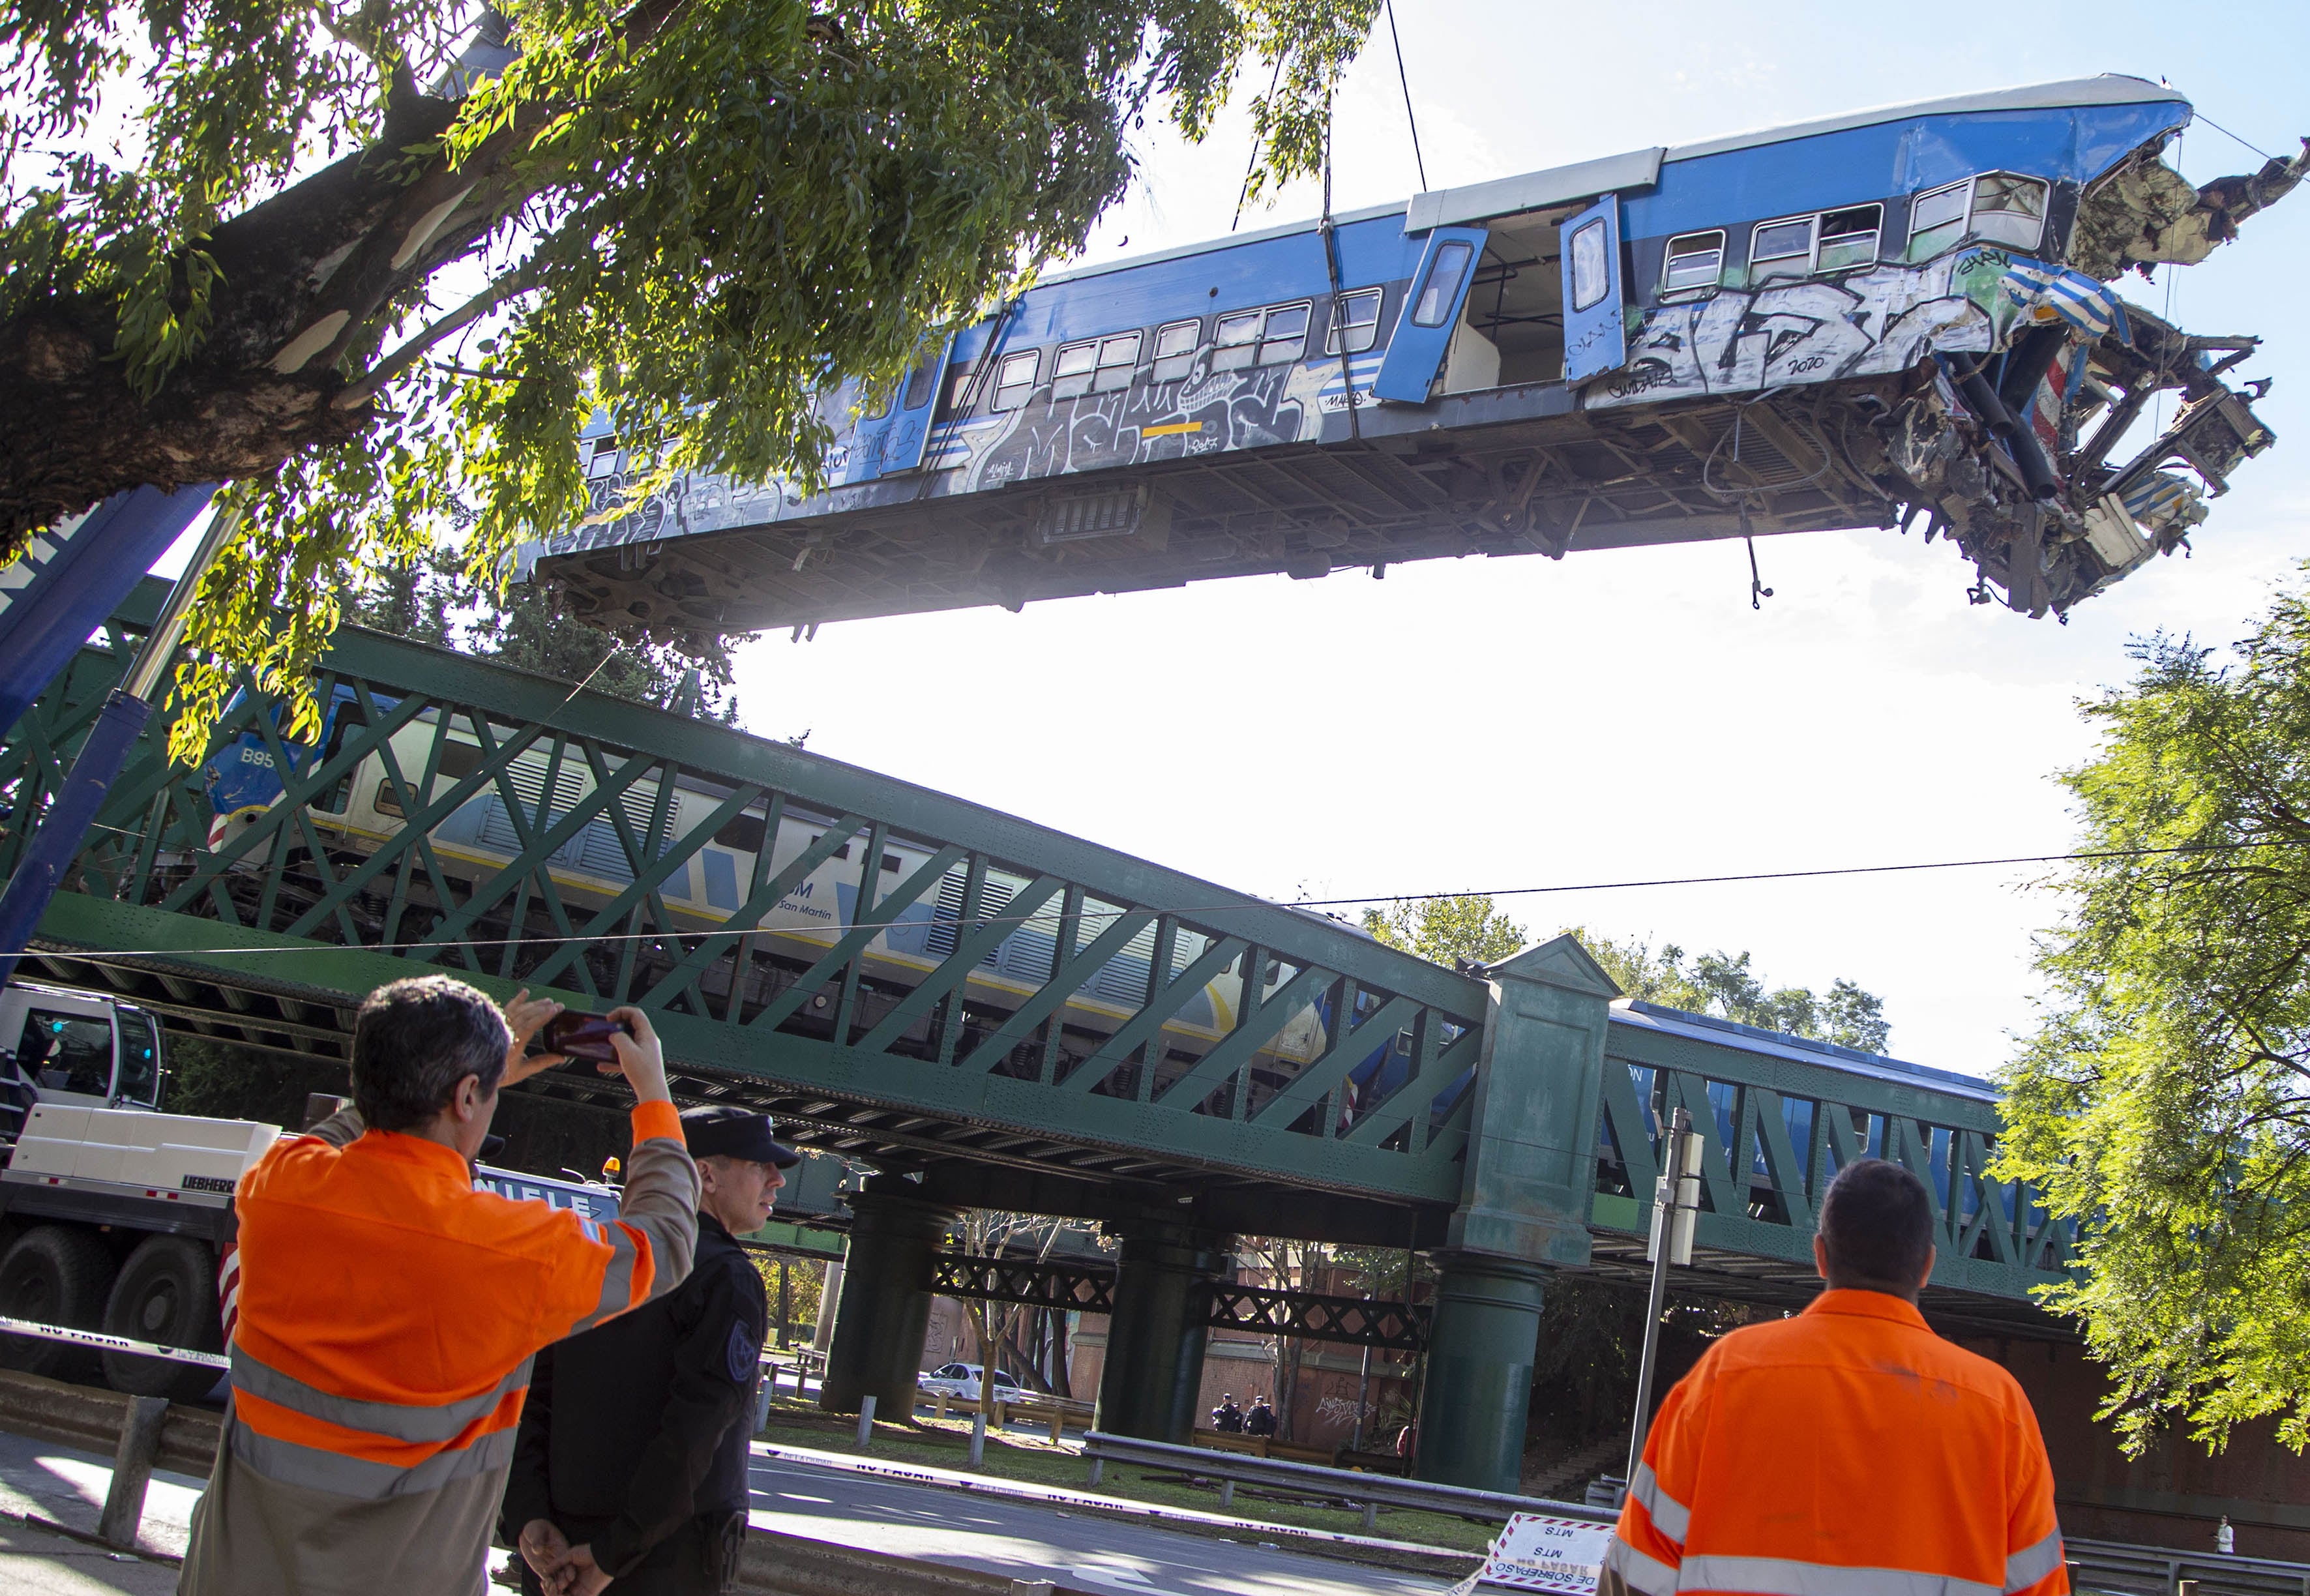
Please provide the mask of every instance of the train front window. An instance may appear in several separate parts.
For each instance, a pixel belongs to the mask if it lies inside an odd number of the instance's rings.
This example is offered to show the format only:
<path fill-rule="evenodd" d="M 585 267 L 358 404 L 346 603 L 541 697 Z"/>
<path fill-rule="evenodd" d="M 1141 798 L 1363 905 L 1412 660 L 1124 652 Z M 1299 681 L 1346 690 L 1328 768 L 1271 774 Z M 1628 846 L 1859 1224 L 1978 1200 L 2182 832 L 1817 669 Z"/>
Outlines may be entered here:
<path fill-rule="evenodd" d="M 1038 374 L 1039 351 L 1029 351 L 1005 356 L 999 365 L 992 408 L 998 412 L 1015 409 L 1025 403 L 1032 391 Z"/>
<path fill-rule="evenodd" d="M 1152 377 L 1157 383 L 1184 379 L 1190 372 L 1200 338 L 1201 320 L 1171 323 L 1159 329 L 1156 336 Z"/>
<path fill-rule="evenodd" d="M 1601 216 L 1577 228 L 1570 243 L 1572 274 L 1573 299 L 1570 308 L 1576 312 L 1587 310 L 1601 301 L 1610 290 L 1611 274 L 1608 256 L 1608 239 L 1605 221 Z"/>
<path fill-rule="evenodd" d="M 925 355 L 909 372 L 904 393 L 903 406 L 909 411 L 921 408 L 930 398 L 939 371 L 943 366 L 943 353 Z"/>
<path fill-rule="evenodd" d="M 1913 203 L 1906 257 L 1913 263 L 1929 259 L 1956 243 L 1965 231 L 1972 185 L 1969 180 L 1920 194 Z"/>
<path fill-rule="evenodd" d="M 17 1065 L 24 1076 L 41 1089 L 100 1097 L 109 1097 L 112 1075 L 113 1032 L 109 1019 L 36 1008 L 28 1011 L 15 1048 Z"/>
<path fill-rule="evenodd" d="M 1821 218 L 1819 270 L 1828 272 L 1874 265 L 1881 227 L 1881 205 L 1871 204 L 1828 213 Z"/>
<path fill-rule="evenodd" d="M 1725 239 L 1723 229 L 1672 238 L 1667 247 L 1662 285 L 1663 291 L 1717 286 L 1721 273 Z"/>
<path fill-rule="evenodd" d="M 1342 333 L 1345 352 L 1355 353 L 1370 350 L 1376 343 L 1383 295 L 1378 288 L 1345 294 L 1336 302 L 1338 308 L 1326 337 L 1326 353 L 1336 354 L 1342 352 Z"/>
<path fill-rule="evenodd" d="M 594 441 L 592 452 L 586 466 L 586 474 L 589 481 L 595 480 L 613 474 L 618 467 L 619 449 L 615 437 L 604 437 Z"/>
<path fill-rule="evenodd" d="M 1776 277 L 1806 275 L 1812 268 L 1815 217 L 1807 217 L 1759 224 L 1753 236 L 1750 258 L 1750 281 L 1753 285 Z"/>
<path fill-rule="evenodd" d="M 1107 337 L 1100 342 L 1096 373 L 1091 386 L 1094 392 L 1111 392 L 1128 388 L 1138 359 L 1141 334 L 1134 332 Z"/>
<path fill-rule="evenodd" d="M 1273 308 L 1267 312 L 1258 358 L 1260 364 L 1274 364 L 1298 360 L 1304 355 L 1311 307 L 1305 302 L 1298 305 Z"/>
<path fill-rule="evenodd" d="M 2001 173 L 1982 176 L 1975 180 L 1972 204 L 1972 232 L 1980 239 L 2031 249 L 2037 247 L 2044 230 L 2047 185 L 2036 179 Z"/>

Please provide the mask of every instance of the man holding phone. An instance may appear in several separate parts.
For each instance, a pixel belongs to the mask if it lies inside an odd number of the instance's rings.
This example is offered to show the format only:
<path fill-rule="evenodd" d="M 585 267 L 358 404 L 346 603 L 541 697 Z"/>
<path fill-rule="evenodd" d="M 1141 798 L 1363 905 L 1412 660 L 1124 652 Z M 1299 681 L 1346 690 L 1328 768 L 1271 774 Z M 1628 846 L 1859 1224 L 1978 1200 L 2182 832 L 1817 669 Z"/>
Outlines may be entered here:
<path fill-rule="evenodd" d="M 620 1219 L 607 1226 L 569 1210 L 474 1190 L 470 1173 L 504 1087 L 562 1061 L 559 1054 L 525 1054 L 529 1041 L 561 1008 L 519 994 L 504 1012 L 479 990 L 443 975 L 392 982 L 363 1002 L 354 1026 L 352 1106 L 300 1136 L 285 1136 L 241 1178 L 236 1196 L 241 1285 L 230 1351 L 233 1401 L 209 1486 L 195 1511 L 179 1596 L 351 1596 L 393 1590 L 481 1596 L 487 1549 L 536 1351 L 664 1294 L 688 1275 L 696 1239 L 699 1177 L 668 1091 L 660 1045 L 640 1010 L 613 1010 L 623 1028 L 604 1038 L 637 1100 Z"/>

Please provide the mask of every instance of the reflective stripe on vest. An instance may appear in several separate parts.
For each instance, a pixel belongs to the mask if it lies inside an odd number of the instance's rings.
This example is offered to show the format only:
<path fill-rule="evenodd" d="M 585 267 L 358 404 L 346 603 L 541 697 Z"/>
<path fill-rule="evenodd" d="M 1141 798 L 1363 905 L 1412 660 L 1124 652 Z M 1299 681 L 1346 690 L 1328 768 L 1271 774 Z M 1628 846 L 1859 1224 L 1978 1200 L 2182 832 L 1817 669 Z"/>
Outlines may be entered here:
<path fill-rule="evenodd" d="M 2026 1590 L 2062 1566 L 2064 1561 L 2064 1550 L 2061 1532 L 2056 1529 L 2036 1543 L 2009 1555 L 2006 1564 L 2005 1596 Z"/>
<path fill-rule="evenodd" d="M 236 1455 L 265 1478 L 366 1500 L 427 1492 L 456 1479 L 502 1468 L 512 1456 L 519 1398 L 530 1380 L 532 1360 L 526 1359 L 484 1392 L 435 1404 L 394 1403 L 329 1393 L 273 1367 L 237 1343 L 230 1353 L 235 1399 L 231 1442 Z"/>
<path fill-rule="evenodd" d="M 612 1253 L 605 1265 L 601 1290 L 594 1309 L 571 1327 L 571 1335 L 586 1330 L 639 1304 L 635 1296 L 636 1273 L 640 1253 L 633 1232 L 622 1224 L 614 1223 L 604 1227 L 592 1220 L 581 1219 L 590 1239 L 609 1244 Z"/>
<path fill-rule="evenodd" d="M 1746 1596 L 2005 1596 L 1998 1587 L 1951 1576 L 1918 1571 L 1839 1566 L 1780 1558 L 1716 1554 L 1685 1557 L 1678 1571 L 1676 1588 L 1682 1591 L 1740 1592 Z"/>
<path fill-rule="evenodd" d="M 1655 1530 L 1668 1540 L 1680 1544 L 1686 1540 L 1689 1525 L 1689 1509 L 1661 1488 L 1651 1465 L 1640 1462 L 1628 1488 L 1628 1496 L 1643 1505 Z"/>
<path fill-rule="evenodd" d="M 1680 1578 L 1678 1569 L 1651 1557 L 1616 1537 L 1608 1548 L 1602 1566 L 1617 1573 L 1629 1587 L 1648 1596 L 1676 1596 Z"/>

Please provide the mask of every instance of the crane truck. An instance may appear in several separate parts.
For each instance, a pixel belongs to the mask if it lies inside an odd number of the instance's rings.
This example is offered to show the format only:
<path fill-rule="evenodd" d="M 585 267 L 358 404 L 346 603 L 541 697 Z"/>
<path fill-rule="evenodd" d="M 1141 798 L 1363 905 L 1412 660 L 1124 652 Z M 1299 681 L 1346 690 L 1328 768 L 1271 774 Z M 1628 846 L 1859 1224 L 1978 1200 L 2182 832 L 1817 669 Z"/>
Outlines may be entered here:
<path fill-rule="evenodd" d="M 0 1316 L 96 1331 L 185 1350 L 221 1351 L 218 1267 L 233 1234 L 232 1199 L 238 1178 L 284 1132 L 277 1124 L 163 1113 L 164 1036 L 157 1017 L 127 1000 L 101 993 L 13 980 L 0 989 L 0 1137 L 8 1158 L 0 1174 Z M 0 1366 L 69 1379 L 97 1375 L 121 1392 L 197 1401 L 218 1380 L 213 1368 L 19 1336 L 0 1335 Z M 510 1197 L 547 1201 L 603 1221 L 616 1217 L 617 1193 L 605 1184 L 550 1179 L 480 1165 L 475 1184 Z"/>

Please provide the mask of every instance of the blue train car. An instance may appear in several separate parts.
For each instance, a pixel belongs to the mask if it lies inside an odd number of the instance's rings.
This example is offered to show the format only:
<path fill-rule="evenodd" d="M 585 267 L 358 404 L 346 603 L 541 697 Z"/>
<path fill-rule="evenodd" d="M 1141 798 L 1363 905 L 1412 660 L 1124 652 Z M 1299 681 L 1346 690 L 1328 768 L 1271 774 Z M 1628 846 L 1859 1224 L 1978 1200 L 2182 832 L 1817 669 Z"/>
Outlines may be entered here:
<path fill-rule="evenodd" d="M 2252 337 L 2193 337 L 2118 298 L 2111 284 L 2130 268 L 2199 260 L 2310 171 L 2310 155 L 2194 188 L 2159 159 L 2193 112 L 2172 89 L 2107 75 L 1856 114 L 1677 148 L 1654 148 L 1049 277 L 934 346 L 894 386 L 846 383 L 826 401 L 838 437 L 823 491 L 697 474 L 652 486 L 604 416 L 584 441 L 595 514 L 533 551 L 580 610 L 664 638 L 1145 587 L 1263 571 L 1304 578 L 1426 558 L 1541 553 L 1863 525 L 1944 533 L 1977 568 L 1973 594 L 2035 616 L 2062 611 L 2186 537 L 2234 469 L 2272 438 L 2221 376 L 2254 350 Z M 2136 424 L 2160 391 L 2182 396 L 2175 425 L 2143 446 Z"/>

